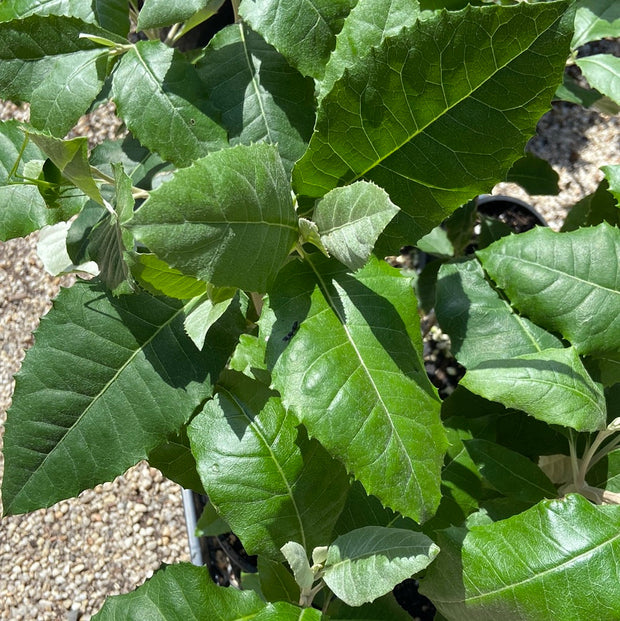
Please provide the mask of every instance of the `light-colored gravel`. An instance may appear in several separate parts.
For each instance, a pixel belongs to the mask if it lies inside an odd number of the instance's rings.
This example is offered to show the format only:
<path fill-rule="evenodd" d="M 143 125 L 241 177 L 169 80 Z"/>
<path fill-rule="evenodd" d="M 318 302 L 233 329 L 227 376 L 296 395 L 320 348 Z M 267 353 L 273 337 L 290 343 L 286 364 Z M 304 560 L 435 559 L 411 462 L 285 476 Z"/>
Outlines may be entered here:
<path fill-rule="evenodd" d="M 188 560 L 187 543 L 179 488 L 146 464 L 140 464 L 112 482 L 82 493 L 79 498 L 61 502 L 51 508 L 28 515 L 6 517 L 0 523 L 0 619 L 31 620 L 86 619 L 99 608 L 107 595 L 130 591 L 143 582 L 160 564 Z M 597 167 L 606 164 L 620 164 L 620 120 L 559 103 L 540 123 L 538 136 L 530 143 L 534 153 L 549 160 L 560 175 L 561 194 L 557 197 L 530 197 L 514 184 L 501 184 L 492 191 L 520 197 L 532 203 L 547 219 L 553 228 L 558 229 L 569 206 L 595 189 L 602 176 Z M 13 385 L 11 375 L 18 370 L 25 349 L 32 344 L 31 334 L 62 282 L 45 274 L 34 252 L 34 235 L 25 240 L 13 240 L 0 245 L 0 426 L 9 403 Z M 107 108 L 97 120 L 81 121 L 80 133 L 113 135 L 119 127 Z M 27 111 L 0 104 L 0 118 L 18 114 L 27 116 Z"/>

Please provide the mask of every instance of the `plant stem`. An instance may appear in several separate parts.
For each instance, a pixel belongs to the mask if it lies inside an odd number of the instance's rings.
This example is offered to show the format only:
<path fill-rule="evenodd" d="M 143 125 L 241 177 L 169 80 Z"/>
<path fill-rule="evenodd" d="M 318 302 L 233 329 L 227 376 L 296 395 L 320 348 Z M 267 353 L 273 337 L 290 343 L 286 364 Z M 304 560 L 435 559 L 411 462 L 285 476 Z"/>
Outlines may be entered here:
<path fill-rule="evenodd" d="M 181 23 L 176 23 L 169 30 L 164 42 L 168 46 L 172 46 L 176 40 L 176 36 L 180 29 L 182 25 Z"/>
<path fill-rule="evenodd" d="M 18 154 L 18 156 L 8 176 L 7 181 L 9 181 L 16 173 L 19 163 L 20 162 L 26 147 L 29 141 L 29 136 L 26 134 L 21 148 Z"/>
<path fill-rule="evenodd" d="M 241 20 L 239 14 L 239 8 L 240 0 L 231 0 L 232 9 L 233 9 L 235 23 L 240 23 Z"/>

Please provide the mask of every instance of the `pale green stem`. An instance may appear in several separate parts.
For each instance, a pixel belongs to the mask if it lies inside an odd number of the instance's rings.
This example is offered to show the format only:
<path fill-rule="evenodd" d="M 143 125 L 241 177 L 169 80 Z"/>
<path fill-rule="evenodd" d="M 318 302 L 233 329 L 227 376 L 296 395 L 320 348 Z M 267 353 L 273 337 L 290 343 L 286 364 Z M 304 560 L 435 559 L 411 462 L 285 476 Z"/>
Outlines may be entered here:
<path fill-rule="evenodd" d="M 169 46 L 172 46 L 176 40 L 176 36 L 180 29 L 182 25 L 181 23 L 175 23 L 170 29 L 163 43 Z"/>
<path fill-rule="evenodd" d="M 604 429 L 598 433 L 595 439 L 584 454 L 579 468 L 578 477 L 575 483 L 578 489 L 585 485 L 585 476 L 590 467 L 591 462 L 596 454 L 597 450 L 607 437 L 615 432 L 612 430 Z"/>
<path fill-rule="evenodd" d="M 20 150 L 17 158 L 8 176 L 7 181 L 9 181 L 16 173 L 26 147 L 29 141 L 29 136 L 25 135 L 24 141 Z"/>
<path fill-rule="evenodd" d="M 240 23 L 241 20 L 239 14 L 239 8 L 240 0 L 231 0 L 231 3 L 233 10 L 234 15 L 235 23 Z"/>

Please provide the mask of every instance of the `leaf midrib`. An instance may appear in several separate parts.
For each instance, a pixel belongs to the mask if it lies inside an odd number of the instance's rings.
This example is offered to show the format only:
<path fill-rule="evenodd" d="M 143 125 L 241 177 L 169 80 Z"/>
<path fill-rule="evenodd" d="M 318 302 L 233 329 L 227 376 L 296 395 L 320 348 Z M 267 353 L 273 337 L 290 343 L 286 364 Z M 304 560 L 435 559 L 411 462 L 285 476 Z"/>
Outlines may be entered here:
<path fill-rule="evenodd" d="M 552 27 L 556 24 L 560 17 L 558 17 L 546 28 L 536 34 L 524 49 L 514 56 L 501 66 L 496 65 L 496 70 L 492 72 L 478 84 L 475 88 L 471 88 L 467 93 L 452 104 L 445 107 L 435 116 L 424 125 L 418 128 L 405 139 L 386 154 L 378 159 L 363 171 L 355 176 L 349 183 L 359 180 L 363 177 L 370 171 L 380 165 L 392 155 L 401 149 L 407 144 L 444 116 L 471 96 L 499 73 L 524 54 L 529 53 L 532 45 Z M 493 45 L 490 50 L 494 52 Z M 443 81 L 441 84 L 443 90 Z"/>
<path fill-rule="evenodd" d="M 123 363 L 112 377 L 94 397 L 74 422 L 66 431 L 62 437 L 46 455 L 45 457 L 30 474 L 13 500 L 5 511 L 5 513 L 17 502 L 24 490 L 50 458 L 67 439 L 68 436 L 74 431 L 91 409 L 129 366 L 141 352 L 145 350 L 156 337 L 182 313 L 186 310 L 187 304 L 185 304 L 176 311 L 169 319 L 156 329 L 150 337 L 128 357 L 125 363 Z"/>

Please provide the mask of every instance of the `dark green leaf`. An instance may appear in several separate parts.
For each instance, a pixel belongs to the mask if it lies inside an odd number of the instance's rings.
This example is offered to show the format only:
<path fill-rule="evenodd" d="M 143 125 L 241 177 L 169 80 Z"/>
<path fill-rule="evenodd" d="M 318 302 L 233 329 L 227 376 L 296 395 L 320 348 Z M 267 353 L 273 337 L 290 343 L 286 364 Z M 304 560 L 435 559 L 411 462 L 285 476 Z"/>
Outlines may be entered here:
<path fill-rule="evenodd" d="M 419 14 L 418 0 L 358 0 L 346 19 L 342 28 L 336 39 L 336 46 L 325 69 L 325 73 L 319 84 L 319 99 L 331 91 L 335 83 L 344 73 L 345 69 L 353 67 L 360 56 L 364 55 L 373 47 L 378 46 L 387 38 L 396 34 L 405 27 L 410 27 L 417 21 Z"/>
<path fill-rule="evenodd" d="M 399 583 L 427 567 L 438 554 L 439 549 L 426 535 L 414 531 L 376 526 L 368 526 L 350 532 L 337 538 L 329 547 L 325 566 L 324 581 L 337 597 L 350 606 L 360 606 L 390 592 Z"/>
<path fill-rule="evenodd" d="M 445 264 L 440 268 L 436 292 L 435 312 L 442 329 L 449 334 L 451 341 L 451 350 L 460 363 L 469 368 L 474 367 L 486 360 L 511 358 L 518 355 L 539 352 L 547 348 L 562 347 L 561 341 L 526 318 L 519 316 L 488 282 L 480 265 L 474 258 L 460 263 Z"/>
<path fill-rule="evenodd" d="M 566 2 L 547 2 L 504 7 L 468 8 L 458 13 L 443 12 L 417 23 L 415 27 L 387 39 L 349 69 L 320 104 L 315 132 L 307 152 L 294 168 L 293 176 L 296 192 L 318 198 L 333 188 L 365 177 L 386 189 L 401 211 L 386 231 L 385 244 L 393 249 L 416 241 L 462 204 L 504 178 L 512 163 L 522 154 L 528 135 L 534 132 L 536 122 L 547 106 L 565 65 L 573 19 Z"/>
<path fill-rule="evenodd" d="M 211 502 L 209 502 L 205 507 L 196 525 L 196 536 L 201 537 L 210 536 L 215 537 L 222 535 L 229 534 L 231 530 L 230 526 L 221 517 Z"/>
<path fill-rule="evenodd" d="M 616 204 L 620 209 L 620 165 L 609 165 L 601 167 L 601 169 L 604 173 L 609 186 L 609 192 L 616 198 Z"/>
<path fill-rule="evenodd" d="M 297 219 L 293 206 L 288 179 L 275 146 L 263 144 L 239 146 L 219 151 L 197 161 L 190 168 L 178 170 L 172 179 L 158 188 L 135 214 L 129 225 L 135 236 L 170 266 L 219 286 L 233 286 L 252 291 L 264 291 L 279 269 L 297 240 Z"/>
<path fill-rule="evenodd" d="M 258 613 L 266 606 L 255 592 L 216 586 L 205 567 L 199 567 L 186 563 L 176 565 L 164 566 L 147 582 L 133 592 L 108 598 L 102 609 L 93 617 L 94 621 L 117 621 L 121 619 L 128 621 L 142 621 L 153 619 L 160 621 L 178 621 L 182 619 L 195 619 L 203 621 L 234 621 L 258 619 Z"/>
<path fill-rule="evenodd" d="M 620 230 L 604 222 L 598 226 L 560 234 L 540 226 L 524 234 L 506 237 L 478 253 L 484 268 L 507 295 L 513 305 L 539 325 L 564 336 L 580 354 L 601 354 L 620 351 L 620 271 L 608 267 L 617 263 L 620 252 Z"/>
<path fill-rule="evenodd" d="M 190 302 L 184 324 L 184 328 L 194 343 L 199 349 L 203 348 L 206 336 L 209 330 L 229 307 L 237 290 L 234 288 L 222 288 L 221 293 L 218 297 L 218 291 L 214 291 L 212 286 L 208 285 L 206 293 Z"/>
<path fill-rule="evenodd" d="M 191 451 L 189 441 L 184 425 L 178 433 L 171 436 L 163 443 L 156 447 L 149 453 L 148 460 L 150 465 L 160 470 L 164 476 L 185 488 L 203 494 L 205 493 L 196 469 L 196 463 Z"/>
<path fill-rule="evenodd" d="M 276 601 L 281 600 L 296 603 L 299 601 L 300 593 L 300 589 L 293 576 L 283 563 L 274 561 L 262 556 L 258 556 L 258 572 L 260 579 L 261 590 L 268 601 Z"/>
<path fill-rule="evenodd" d="M 620 547 L 620 507 L 596 507 L 580 495 L 571 495 L 559 500 L 543 501 L 520 515 L 486 526 L 473 527 L 470 532 L 455 529 L 447 531 L 439 538 L 441 553 L 430 567 L 422 581 L 421 591 L 429 597 L 446 618 L 461 621 L 496 621 L 500 619 L 518 619 L 522 621 L 555 621 L 568 618 L 572 621 L 611 620 L 620 617 L 620 601 L 617 587 Z"/>
<path fill-rule="evenodd" d="M 411 621 L 411 615 L 402 608 L 397 601 L 392 593 L 389 593 L 371 603 L 356 607 L 352 607 L 348 606 L 338 599 L 334 598 L 328 608 L 328 618 L 350 621 Z"/>
<path fill-rule="evenodd" d="M 212 392 L 212 384 L 234 348 L 237 317 L 233 312 L 226 317 L 203 352 L 198 351 L 185 334 L 182 326 L 184 307 L 178 302 L 141 293 L 114 299 L 95 282 L 77 284 L 61 291 L 51 311 L 43 318 L 35 336 L 35 345 L 28 353 L 18 377 L 12 406 L 9 411 L 4 440 L 5 465 L 2 495 L 5 513 L 20 513 L 47 506 L 121 474 L 140 460 L 188 420 L 197 405 Z"/>
<path fill-rule="evenodd" d="M 507 181 L 519 184 L 523 188 L 531 195 L 556 195 L 560 192 L 558 184 L 559 176 L 547 161 L 535 156 L 530 153 L 526 153 L 524 157 L 516 161 L 508 172 Z"/>
<path fill-rule="evenodd" d="M 460 383 L 467 389 L 488 399 L 522 411 L 540 420 L 582 431 L 594 431 L 602 429 L 606 423 L 606 410 L 604 397 L 600 388 L 591 379 L 573 348 L 561 349 L 549 349 L 533 354 L 525 354 L 508 359 L 484 361 L 474 368 L 470 368 Z"/>
<path fill-rule="evenodd" d="M 368 493 L 376 495 L 383 504 L 418 521 L 424 521 L 432 515 L 439 501 L 439 480 L 445 445 L 445 436 L 438 415 L 439 403 L 426 375 L 421 359 L 421 339 L 415 298 L 408 280 L 386 264 L 373 259 L 353 276 L 346 273 L 344 266 L 315 254 L 310 256 L 307 263 L 292 262 L 282 270 L 270 293 L 270 305 L 276 318 L 267 346 L 267 361 L 273 368 L 273 379 L 286 407 L 294 412 L 312 436 L 317 438 L 364 486 Z"/>
<path fill-rule="evenodd" d="M 387 193 L 374 184 L 361 181 L 349 186 L 332 190 L 319 201 L 315 209 L 314 216 L 323 244 L 330 254 L 354 271 L 360 268 L 366 263 L 379 236 L 386 226 L 398 212 L 398 208 L 391 202 Z"/>
<path fill-rule="evenodd" d="M 609 184 L 607 180 L 603 179 L 594 193 L 583 198 L 574 205 L 569 212 L 561 229 L 563 232 L 576 230 L 580 227 L 591 226 L 597 225 L 604 221 L 615 226 L 620 226 L 620 209 L 614 196 L 609 190 Z"/>
<path fill-rule="evenodd" d="M 60 16 L 68 16 L 81 19 L 87 22 L 97 24 L 108 31 L 125 37 L 129 31 L 129 21 L 127 0 L 92 0 L 88 1 L 80 0 L 5 0 L 0 6 L 0 22 L 9 21 L 16 19 L 22 20 L 32 15 L 43 16 L 53 15 Z"/>
<path fill-rule="evenodd" d="M 521 501 L 533 504 L 543 499 L 557 497 L 557 492 L 554 486 L 548 478 L 536 464 L 521 454 L 489 441 L 478 439 L 471 439 L 464 442 L 465 448 L 487 482 L 501 493 Z"/>
<path fill-rule="evenodd" d="M 311 134 L 314 121 L 314 85 L 312 79 L 304 78 L 288 64 L 284 58 L 257 34 L 242 24 L 235 24 L 219 32 L 212 40 L 196 66 L 199 76 L 205 84 L 212 104 L 220 111 L 223 125 L 228 131 L 231 144 L 249 144 L 257 142 L 265 142 L 277 145 L 286 170 L 289 174 L 295 162 L 304 152 Z"/>
<path fill-rule="evenodd" d="M 295 2 L 288 0 L 243 0 L 240 7 L 240 16 L 269 43 L 275 47 L 286 59 L 304 75 L 320 79 L 323 74 L 330 54 L 336 44 L 336 35 L 342 27 L 345 18 L 355 4 L 355 0 L 299 0 Z"/>
<path fill-rule="evenodd" d="M 131 50 L 124 54 L 113 76 L 112 97 L 116 104 L 119 116 L 123 119 L 134 136 L 145 146 L 179 166 L 188 166 L 193 160 L 227 146 L 225 130 L 213 119 L 214 109 L 207 99 L 195 69 L 180 53 L 158 41 L 137 42 Z"/>
<path fill-rule="evenodd" d="M 261 554 L 273 559 L 281 559 L 280 548 L 289 541 L 298 541 L 308 553 L 316 546 L 330 542 L 332 530 L 344 503 L 348 482 L 345 470 L 315 441 L 305 439 L 303 431 L 297 432 L 297 420 L 284 409 L 277 394 L 259 382 L 236 372 L 229 372 L 224 377 L 217 394 L 191 422 L 188 431 L 201 479 L 211 501 L 241 540 L 248 554 Z"/>

